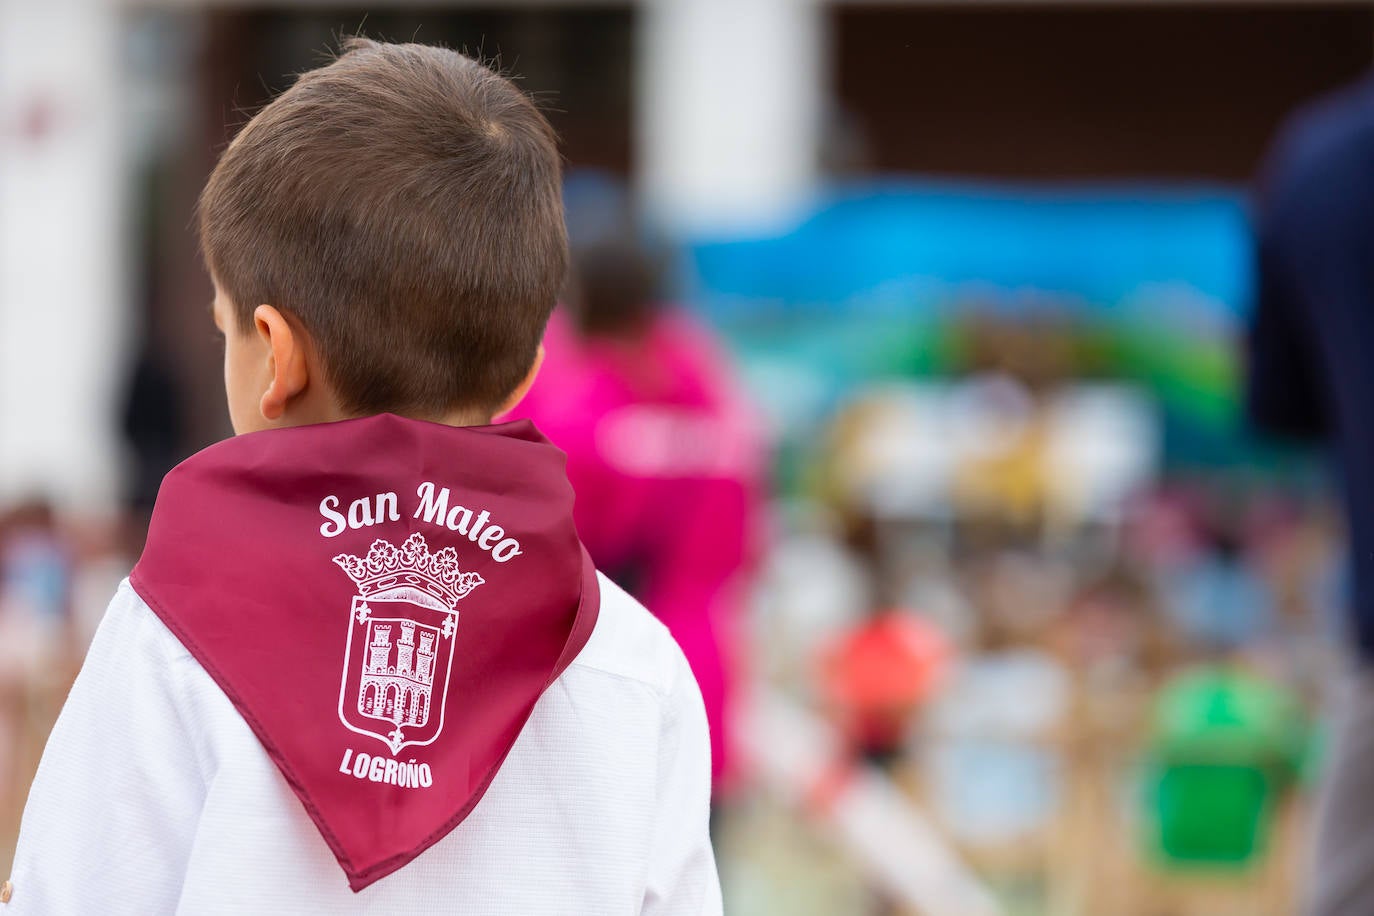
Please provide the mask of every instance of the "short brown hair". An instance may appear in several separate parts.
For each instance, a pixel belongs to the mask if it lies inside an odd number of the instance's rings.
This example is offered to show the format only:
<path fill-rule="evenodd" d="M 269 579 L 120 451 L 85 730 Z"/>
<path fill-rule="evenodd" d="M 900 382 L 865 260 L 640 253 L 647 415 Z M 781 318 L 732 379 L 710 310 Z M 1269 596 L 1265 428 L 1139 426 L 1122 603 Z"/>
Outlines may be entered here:
<path fill-rule="evenodd" d="M 199 200 L 199 225 L 203 254 L 214 278 L 234 305 L 241 333 L 250 329 L 257 305 L 272 304 L 299 322 L 314 341 L 327 379 L 350 412 L 494 410 L 519 384 L 534 358 L 567 268 L 567 241 L 561 199 L 561 166 L 555 133 L 533 102 L 508 79 L 461 53 L 438 47 L 349 39 L 333 63 L 306 73 L 249 121 L 223 154 Z"/>

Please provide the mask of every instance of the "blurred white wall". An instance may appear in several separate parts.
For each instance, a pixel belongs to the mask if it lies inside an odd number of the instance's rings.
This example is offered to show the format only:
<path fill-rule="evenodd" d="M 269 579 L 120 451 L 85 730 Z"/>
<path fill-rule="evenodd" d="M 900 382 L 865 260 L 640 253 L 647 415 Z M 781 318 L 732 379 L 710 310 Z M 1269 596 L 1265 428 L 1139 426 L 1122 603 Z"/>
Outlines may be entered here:
<path fill-rule="evenodd" d="M 645 0 L 639 5 L 635 68 L 638 183 L 650 216 L 665 230 L 678 237 L 720 233 L 765 231 L 785 225 L 813 194 L 818 178 L 822 88 L 826 85 L 823 11 L 819 0 Z"/>
<path fill-rule="evenodd" d="M 121 235 L 123 175 L 119 139 L 118 11 L 104 0 L 0 0 L 0 245 L 0 500 L 30 493 L 50 496 L 63 506 L 102 507 L 112 501 L 119 476 L 113 380 L 120 377 L 128 335 L 125 279 Z"/>

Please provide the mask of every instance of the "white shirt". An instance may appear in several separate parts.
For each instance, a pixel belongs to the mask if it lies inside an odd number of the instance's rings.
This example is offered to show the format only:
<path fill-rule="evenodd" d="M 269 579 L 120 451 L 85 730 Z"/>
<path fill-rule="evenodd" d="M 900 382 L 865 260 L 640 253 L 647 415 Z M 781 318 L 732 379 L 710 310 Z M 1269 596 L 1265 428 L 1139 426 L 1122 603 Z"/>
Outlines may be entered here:
<path fill-rule="evenodd" d="M 627 594 L 602 576 L 600 614 L 589 643 L 541 699 L 484 797 L 463 823 L 404 868 L 355 894 L 313 823 L 234 707 L 203 669 L 125 581 L 114 598 L 49 740 L 25 809 L 14 866 L 12 901 L 0 913 L 51 916 L 110 914 L 373 914 L 394 916 L 451 912 L 474 916 L 720 914 L 723 907 L 707 828 L 710 787 L 709 740 L 700 694 L 682 654 L 663 626 Z"/>

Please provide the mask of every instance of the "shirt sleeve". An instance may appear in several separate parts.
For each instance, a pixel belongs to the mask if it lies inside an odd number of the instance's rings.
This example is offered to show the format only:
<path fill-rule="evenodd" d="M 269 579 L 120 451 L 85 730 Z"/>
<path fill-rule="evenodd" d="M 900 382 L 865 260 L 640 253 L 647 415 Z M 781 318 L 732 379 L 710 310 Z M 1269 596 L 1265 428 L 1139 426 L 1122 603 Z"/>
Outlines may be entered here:
<path fill-rule="evenodd" d="M 659 752 L 658 805 L 653 847 L 650 856 L 641 916 L 719 916 L 723 911 L 719 880 L 710 838 L 711 767 L 709 733 L 701 696 L 684 657 L 674 645 L 678 671 L 666 707 Z"/>
<path fill-rule="evenodd" d="M 180 678 L 194 661 L 125 581 L 114 597 L 49 739 L 25 807 L 12 875 L 12 900 L 0 913 L 51 916 L 174 913 L 205 792 L 196 746 L 181 699 Z"/>

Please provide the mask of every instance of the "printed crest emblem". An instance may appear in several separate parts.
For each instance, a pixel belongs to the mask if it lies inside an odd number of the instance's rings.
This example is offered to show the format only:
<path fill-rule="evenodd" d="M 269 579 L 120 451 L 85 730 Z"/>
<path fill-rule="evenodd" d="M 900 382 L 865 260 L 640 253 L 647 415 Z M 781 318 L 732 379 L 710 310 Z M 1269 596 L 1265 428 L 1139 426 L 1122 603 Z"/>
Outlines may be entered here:
<path fill-rule="evenodd" d="M 341 553 L 333 559 L 357 585 L 350 612 L 338 711 L 341 722 L 349 730 L 384 742 L 394 756 L 406 747 L 432 744 L 442 730 L 448 682 L 452 667 L 454 635 L 458 622 L 457 603 L 485 580 L 478 574 L 459 570 L 456 552 L 451 546 L 431 554 L 423 536 L 415 532 L 399 547 L 379 538 L 364 558 Z"/>

